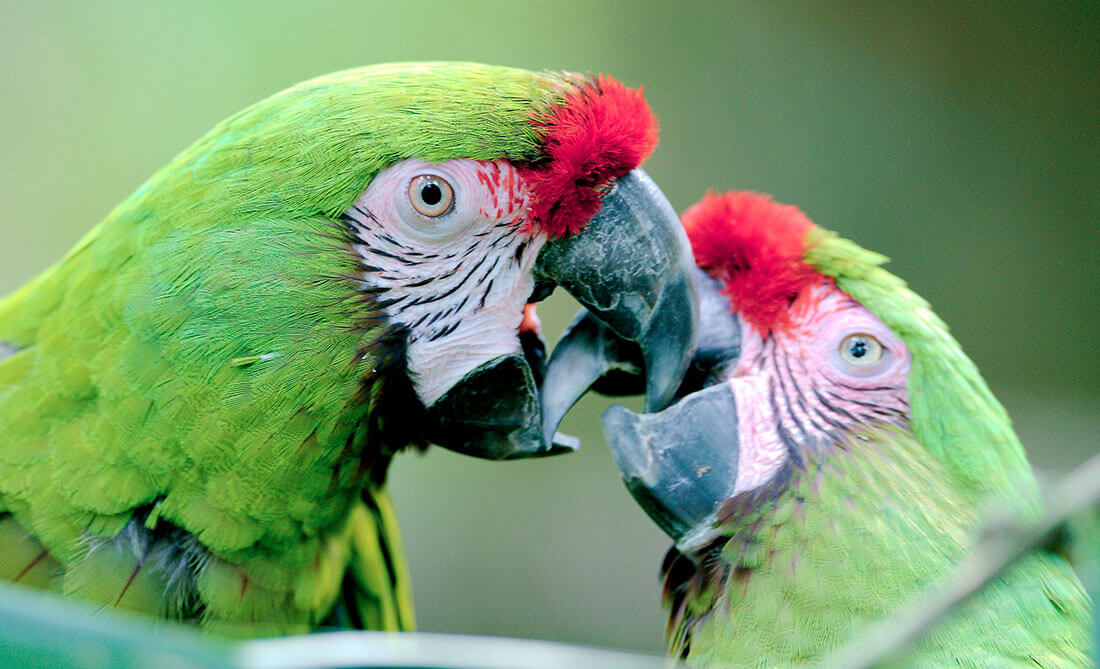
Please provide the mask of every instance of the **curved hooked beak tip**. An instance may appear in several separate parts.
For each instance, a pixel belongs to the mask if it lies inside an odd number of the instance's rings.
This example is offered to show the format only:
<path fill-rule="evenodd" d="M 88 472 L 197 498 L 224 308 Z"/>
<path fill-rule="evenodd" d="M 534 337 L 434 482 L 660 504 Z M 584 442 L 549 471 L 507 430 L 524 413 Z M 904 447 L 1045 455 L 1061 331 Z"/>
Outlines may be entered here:
<path fill-rule="evenodd" d="M 651 333 L 649 357 L 638 343 L 622 338 L 605 323 L 583 308 L 562 334 L 547 365 L 542 391 L 542 402 L 544 434 L 552 435 L 571 406 L 590 388 L 601 394 L 615 396 L 647 394 L 646 412 L 663 409 L 667 402 L 654 404 L 647 384 L 653 383 L 645 373 L 650 366 L 649 358 L 661 355 L 662 337 L 668 340 L 666 355 L 671 355 L 683 333 L 660 328 Z M 695 272 L 698 294 L 698 321 L 690 334 L 695 343 L 695 352 L 679 387 L 673 394 L 673 399 L 708 386 L 727 369 L 735 365 L 740 355 L 740 327 L 719 281 L 697 268 Z"/>
<path fill-rule="evenodd" d="M 735 400 L 729 384 L 721 383 L 686 396 L 676 404 L 658 413 L 637 414 L 618 404 L 609 408 L 602 417 L 605 434 L 625 483 L 636 500 L 657 524 L 685 550 L 697 548 L 709 538 L 719 506 L 734 493 L 738 463 L 737 414 Z"/>
<path fill-rule="evenodd" d="M 574 320 L 563 339 L 574 333 L 589 343 L 614 346 L 617 339 L 625 342 L 617 358 L 630 357 L 645 378 L 645 410 L 654 412 L 670 405 L 695 352 L 698 336 L 699 298 L 694 261 L 686 235 L 674 211 L 655 184 L 640 170 L 635 170 L 619 181 L 617 187 L 605 197 L 601 212 L 580 236 L 549 243 L 540 255 L 538 271 L 573 295 L 594 318 Z M 567 352 L 564 359 L 552 358 L 542 389 L 544 435 L 552 435 L 569 408 L 606 370 L 597 371 L 593 365 Z"/>
<path fill-rule="evenodd" d="M 603 413 L 604 432 L 628 489 L 650 516 L 686 553 L 705 546 L 715 532 L 714 527 L 720 507 L 736 490 L 739 456 L 737 407 L 729 376 L 740 358 L 741 336 L 739 320 L 722 290 L 721 282 L 698 270 L 700 314 L 697 351 L 676 394 L 678 402 L 660 411 L 638 414 L 618 405 Z M 544 433 L 552 434 L 563 414 L 588 387 L 606 395 L 636 395 L 642 393 L 644 358 L 638 344 L 622 339 L 604 323 L 583 309 L 560 339 L 549 362 L 543 392 Z"/>
<path fill-rule="evenodd" d="M 695 351 L 699 303 L 694 264 L 687 238 L 672 207 L 655 183 L 638 168 L 621 178 L 603 199 L 600 211 L 580 234 L 548 241 L 539 254 L 534 270 L 536 281 L 545 288 L 560 285 L 616 335 L 640 347 L 646 382 L 646 409 L 656 411 L 670 404 Z M 571 396 L 570 407 L 592 381 L 578 391 L 579 379 L 559 374 L 537 383 L 538 372 L 523 355 L 514 354 L 493 359 L 471 372 L 428 409 L 435 422 L 433 440 L 447 448 L 480 457 L 503 459 L 548 455 L 577 449 L 577 440 L 555 433 L 564 411 L 545 412 L 543 398 Z"/>

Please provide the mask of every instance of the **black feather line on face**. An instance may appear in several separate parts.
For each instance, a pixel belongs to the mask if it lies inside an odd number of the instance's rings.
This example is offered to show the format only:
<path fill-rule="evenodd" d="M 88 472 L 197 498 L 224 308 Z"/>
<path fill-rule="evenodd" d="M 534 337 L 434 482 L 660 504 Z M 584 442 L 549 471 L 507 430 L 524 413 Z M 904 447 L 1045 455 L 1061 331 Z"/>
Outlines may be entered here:
<path fill-rule="evenodd" d="M 822 392 L 815 385 L 813 388 L 814 393 L 821 405 L 833 413 L 847 420 L 846 428 L 853 424 L 859 423 L 859 419 L 841 407 L 836 406 L 830 403 Z"/>
<path fill-rule="evenodd" d="M 791 394 L 784 380 L 780 360 L 786 358 L 786 353 L 777 349 L 776 355 L 771 358 L 772 362 L 773 373 L 769 380 L 770 400 L 779 433 L 780 439 L 787 445 L 790 457 L 795 460 L 800 460 L 799 444 L 804 444 L 807 440 L 809 435 L 794 411 L 791 401 Z M 777 394 L 784 401 L 781 407 L 777 400 Z M 791 381 L 792 387 L 797 385 L 792 376 Z M 792 434 L 796 429 L 801 435 Z M 778 393 L 775 385 L 778 380 Z M 786 409 L 785 415 L 781 409 Z"/>
<path fill-rule="evenodd" d="M 443 293 L 419 297 L 406 304 L 406 306 L 417 306 L 434 303 L 449 297 L 459 290 L 466 282 L 472 274 L 472 271 L 464 274 L 462 279 L 456 284 Z M 485 258 L 481 259 L 483 263 Z"/>
<path fill-rule="evenodd" d="M 792 356 L 783 354 L 783 370 L 786 374 L 786 376 L 796 393 L 795 404 L 802 410 L 802 414 L 812 423 L 812 418 L 807 409 L 807 401 L 805 395 L 794 374 L 791 365 L 791 360 Z M 807 372 L 804 361 L 799 360 L 802 366 L 802 372 Z M 781 374 L 780 369 L 776 372 Z"/>
<path fill-rule="evenodd" d="M 491 265 L 477 282 L 479 284 L 481 283 L 490 277 L 498 266 L 500 258 L 497 256 L 494 257 L 492 265 Z"/>
<path fill-rule="evenodd" d="M 416 266 L 421 265 L 424 263 L 405 257 L 404 255 L 392 253 L 379 248 L 371 248 L 371 254 L 391 259 L 404 265 L 409 266 Z"/>
<path fill-rule="evenodd" d="M 485 287 L 483 292 L 479 300 L 478 309 L 483 309 L 486 305 L 487 299 L 490 293 L 493 286 L 494 279 L 490 279 Z"/>
<path fill-rule="evenodd" d="M 449 335 L 455 331 L 461 325 L 461 321 L 455 321 L 432 334 L 428 339 L 429 341 L 433 341 Z"/>
<path fill-rule="evenodd" d="M 768 397 L 773 416 L 775 417 L 775 427 L 777 435 L 786 448 L 788 453 L 789 459 L 800 459 L 799 448 L 799 442 L 788 431 L 785 425 L 784 415 L 782 414 L 777 397 L 778 393 L 775 378 L 769 379 L 769 393 Z"/>
<path fill-rule="evenodd" d="M 396 247 L 406 254 L 413 255 L 421 255 L 417 251 L 395 239 L 388 234 L 379 232 L 376 236 L 381 240 L 390 244 L 391 245 Z"/>

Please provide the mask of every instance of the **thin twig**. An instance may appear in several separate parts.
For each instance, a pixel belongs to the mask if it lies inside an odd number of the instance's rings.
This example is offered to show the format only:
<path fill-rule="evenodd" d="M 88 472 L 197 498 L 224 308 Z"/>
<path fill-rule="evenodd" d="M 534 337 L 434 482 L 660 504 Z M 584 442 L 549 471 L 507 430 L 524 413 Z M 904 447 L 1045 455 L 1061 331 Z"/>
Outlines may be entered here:
<path fill-rule="evenodd" d="M 1066 475 L 1048 489 L 1044 518 L 1036 525 L 1015 521 L 984 535 L 954 574 L 944 585 L 923 596 L 897 616 L 871 625 L 859 639 L 827 657 L 820 666 L 865 669 L 890 660 L 927 632 L 948 613 L 1001 574 L 1016 561 L 1044 543 L 1070 519 L 1100 505 L 1100 455 L 1096 455 Z"/>

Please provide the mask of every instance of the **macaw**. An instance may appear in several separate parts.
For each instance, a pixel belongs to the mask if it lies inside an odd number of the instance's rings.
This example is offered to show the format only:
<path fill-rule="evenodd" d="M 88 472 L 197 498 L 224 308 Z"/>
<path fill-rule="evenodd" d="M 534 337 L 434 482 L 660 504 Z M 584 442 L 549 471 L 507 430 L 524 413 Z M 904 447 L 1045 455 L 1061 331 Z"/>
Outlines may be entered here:
<path fill-rule="evenodd" d="M 113 607 L 186 622 L 229 635 L 250 636 L 308 631 L 325 625 L 407 630 L 414 626 L 408 576 L 384 477 L 392 456 L 407 447 L 433 443 L 481 458 L 506 459 L 565 452 L 576 446 L 567 438 L 542 439 L 539 393 L 544 349 L 529 312 L 558 284 L 650 353 L 653 407 L 668 402 L 691 355 L 695 298 L 688 244 L 667 199 L 637 167 L 655 147 L 658 126 L 641 93 L 607 77 L 442 62 L 380 65 L 318 77 L 265 99 L 220 123 L 141 186 L 52 267 L 0 302 L 0 578 Z"/>
<path fill-rule="evenodd" d="M 857 638 L 866 625 L 901 613 L 918 595 L 946 580 L 974 544 L 992 507 L 1025 522 L 1041 513 L 1037 483 L 1004 409 L 929 305 L 882 266 L 886 259 L 813 224 L 801 211 L 755 192 L 710 193 L 682 215 L 698 269 L 700 313 L 698 348 L 672 407 L 642 415 L 616 405 L 603 414 L 604 430 L 627 487 L 652 518 L 675 541 L 662 566 L 670 653 L 703 666 L 787 666 L 816 663 Z M 1040 549 L 1021 560 L 920 638 L 897 662 L 905 667 L 1087 667 L 1090 603 L 1077 577 L 1061 555 Z M 624 342 L 594 317 L 582 313 L 556 347 L 547 372 L 546 422 L 549 427 L 590 383 L 607 394 L 636 392 L 643 363 L 633 343 Z"/>

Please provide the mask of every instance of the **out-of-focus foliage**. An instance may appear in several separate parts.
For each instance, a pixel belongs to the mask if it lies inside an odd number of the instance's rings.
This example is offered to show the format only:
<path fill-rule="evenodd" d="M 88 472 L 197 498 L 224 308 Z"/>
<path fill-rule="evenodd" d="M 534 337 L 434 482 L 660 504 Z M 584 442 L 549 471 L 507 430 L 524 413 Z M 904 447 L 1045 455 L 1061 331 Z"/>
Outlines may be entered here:
<path fill-rule="evenodd" d="M 0 584 L 0 666 L 24 669 L 119 669 L 156 667 L 162 669 L 320 669 L 332 667 L 404 667 L 408 669 L 535 669 L 563 668 L 580 669 L 676 669 L 664 658 L 530 640 L 418 633 L 342 632 L 296 636 L 229 643 L 176 623 L 159 623 L 113 612 L 96 611 L 86 605 L 8 584 Z"/>
<path fill-rule="evenodd" d="M 773 3 L 453 2 L 200 2 L 5 3 L 0 36 L 0 292 L 14 288 L 63 254 L 85 231 L 172 156 L 226 115 L 296 81 L 339 68 L 393 60 L 466 59 L 513 65 L 603 71 L 644 89 L 662 124 L 662 143 L 646 168 L 680 210 L 707 189 L 753 188 L 800 206 L 814 221 L 895 259 L 890 268 L 931 301 L 1013 415 L 1035 463 L 1046 469 L 1063 470 L 1093 453 L 1100 427 L 1100 297 L 1095 276 L 1100 262 L 1100 104 L 1100 5 L 1093 3 L 887 5 L 849 0 L 780 6 Z M 588 397 L 562 428 L 585 442 L 578 454 L 536 462 L 486 463 L 434 449 L 425 457 L 398 457 L 391 479 L 413 572 L 420 627 L 425 630 L 535 637 L 658 651 L 663 623 L 656 573 L 667 542 L 623 490 L 600 433 L 597 415 L 608 402 Z M 540 311 L 545 329 L 553 340 L 576 309 L 572 301 L 557 295 Z"/>
<path fill-rule="evenodd" d="M 159 667 L 163 669 L 226 668 L 233 666 L 229 646 L 174 624 L 155 625 L 147 620 L 114 613 L 101 614 L 86 605 L 62 600 L 55 596 L 4 583 L 0 585 L 0 666 L 27 669 L 52 669 L 58 667 L 77 669 L 140 669 L 146 667 Z"/>

